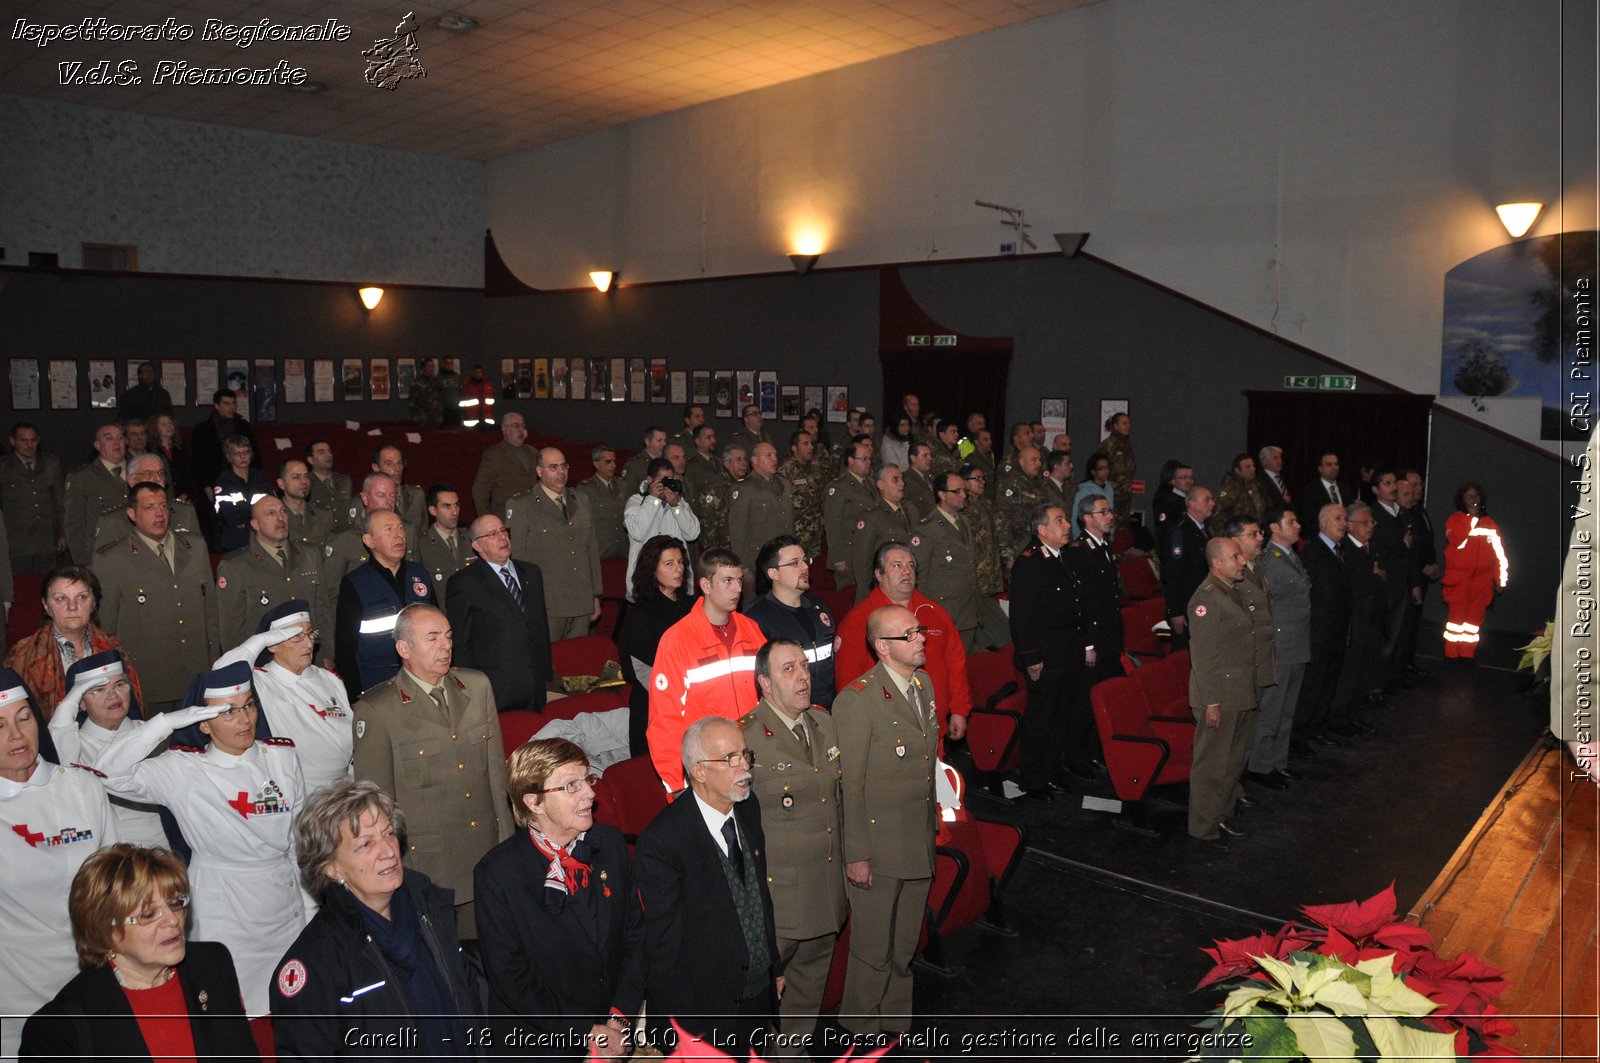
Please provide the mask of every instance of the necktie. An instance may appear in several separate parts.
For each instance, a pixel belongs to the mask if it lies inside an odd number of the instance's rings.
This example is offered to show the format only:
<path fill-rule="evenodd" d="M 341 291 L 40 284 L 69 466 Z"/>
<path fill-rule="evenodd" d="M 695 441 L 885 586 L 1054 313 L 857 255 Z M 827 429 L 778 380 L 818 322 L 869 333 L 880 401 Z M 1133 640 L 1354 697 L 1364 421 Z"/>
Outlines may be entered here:
<path fill-rule="evenodd" d="M 116 465 L 111 468 L 112 475 L 119 480 L 123 478 L 123 467 L 120 465 Z"/>
<path fill-rule="evenodd" d="M 287 562 L 286 553 L 283 547 L 280 546 L 275 549 L 275 555 L 277 560 L 280 565 L 286 567 Z"/>
<path fill-rule="evenodd" d="M 913 679 L 907 686 L 907 695 L 920 729 L 926 734 L 926 728 L 921 700 L 921 693 L 919 684 Z"/>
<path fill-rule="evenodd" d="M 727 845 L 728 857 L 736 872 L 742 877 L 744 868 L 742 852 L 738 844 L 734 820 L 730 817 L 722 825 L 721 832 Z"/>
<path fill-rule="evenodd" d="M 803 719 L 795 725 L 794 732 L 798 737 L 806 753 L 808 761 L 811 759 L 811 746 L 806 728 Z"/>
<path fill-rule="evenodd" d="M 442 686 L 436 686 L 429 691 L 429 696 L 448 720 L 449 713 L 443 688 Z"/>
<path fill-rule="evenodd" d="M 1342 504 L 1338 485 L 1335 483 L 1329 487 L 1329 493 L 1333 504 Z"/>
<path fill-rule="evenodd" d="M 570 516 L 565 498 L 562 497 L 557 499 L 557 503 L 562 515 L 564 523 L 570 524 Z"/>
<path fill-rule="evenodd" d="M 164 542 L 157 542 L 157 553 L 158 557 L 170 570 L 174 571 L 171 559 L 167 555 Z"/>
<path fill-rule="evenodd" d="M 525 609 L 525 602 L 522 590 L 512 574 L 511 570 L 509 566 L 500 570 L 507 588 L 519 609 Z"/>

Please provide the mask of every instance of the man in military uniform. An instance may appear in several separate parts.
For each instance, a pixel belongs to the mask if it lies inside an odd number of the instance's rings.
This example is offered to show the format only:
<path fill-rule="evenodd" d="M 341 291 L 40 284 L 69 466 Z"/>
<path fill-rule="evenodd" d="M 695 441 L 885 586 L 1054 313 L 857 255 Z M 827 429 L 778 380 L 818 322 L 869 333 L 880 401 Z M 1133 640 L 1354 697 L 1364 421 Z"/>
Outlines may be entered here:
<path fill-rule="evenodd" d="M 426 493 L 420 486 L 403 483 L 403 478 L 407 463 L 400 448 L 390 443 L 378 447 L 374 454 L 371 471 L 385 473 L 399 486 L 394 511 L 400 515 L 406 527 L 408 541 L 415 542 L 419 540 L 426 526 Z"/>
<path fill-rule="evenodd" d="M 730 442 L 742 446 L 753 459 L 756 446 L 761 443 L 773 443 L 771 435 L 764 427 L 764 418 L 757 404 L 751 403 L 744 406 L 741 412 L 742 428 L 732 436 Z"/>
<path fill-rule="evenodd" d="M 1034 540 L 1016 559 L 1009 620 L 1015 667 L 1026 675 L 1027 711 L 1022 721 L 1020 783 L 1027 798 L 1047 803 L 1053 800 L 1052 789 L 1067 790 L 1071 784 L 1062 761 L 1065 756 L 1077 773 L 1093 778 L 1088 766 L 1092 722 L 1086 687 L 1080 700 L 1080 675 L 1096 655 L 1085 632 L 1081 604 L 1081 590 L 1065 555 L 1070 538 L 1070 523 L 1062 506 L 1051 501 L 1036 508 L 1030 519 Z"/>
<path fill-rule="evenodd" d="M 908 449 L 908 467 L 905 471 L 905 499 L 920 513 L 926 515 L 931 514 L 938 503 L 935 486 L 936 480 L 932 473 L 933 457 L 932 447 L 928 443 L 913 442 Z"/>
<path fill-rule="evenodd" d="M 103 590 L 98 616 L 105 630 L 118 638 L 138 669 L 146 713 L 163 712 L 179 708 L 192 676 L 208 669 L 221 651 L 215 587 L 203 538 L 171 532 L 166 489 L 145 484 L 128 495 L 127 510 L 135 532 L 124 540 L 107 544 L 96 554 L 93 568 Z"/>
<path fill-rule="evenodd" d="M 148 454 L 135 458 L 128 458 L 123 466 L 127 489 L 144 482 L 156 483 L 168 488 L 166 466 L 159 456 Z M 103 513 L 96 526 L 93 548 L 97 550 L 108 543 L 125 540 L 133 531 L 124 507 Z M 169 530 L 175 533 L 201 535 L 202 531 L 196 511 L 189 502 L 173 501 L 169 503 Z"/>
<path fill-rule="evenodd" d="M 0 510 L 7 515 L 11 564 L 16 574 L 44 574 L 55 565 L 57 557 L 67 546 L 64 530 L 64 489 L 62 469 L 58 457 L 40 452 L 40 435 L 37 427 L 27 421 L 13 425 L 10 436 L 11 453 L 0 458 Z"/>
<path fill-rule="evenodd" d="M 542 572 L 551 641 L 586 636 L 601 610 L 602 584 L 597 533 L 587 501 L 566 486 L 570 467 L 563 453 L 554 447 L 539 451 L 537 470 L 540 485 L 509 500 L 504 520 L 511 531 L 512 556 L 538 565 Z"/>
<path fill-rule="evenodd" d="M 64 529 L 73 561 L 81 565 L 90 565 L 94 557 L 94 537 L 101 518 L 107 514 L 125 509 L 128 501 L 128 488 L 124 478 L 125 438 L 121 426 L 113 421 L 99 426 L 94 437 L 95 459 L 76 469 L 67 477 L 64 490 Z"/>
<path fill-rule="evenodd" d="M 693 497 L 699 493 L 709 481 L 720 475 L 722 467 L 717 454 L 717 438 L 715 426 L 704 423 L 696 427 L 686 453 L 687 457 L 685 479 L 689 495 Z"/>
<path fill-rule="evenodd" d="M 1188 648 L 1189 634 L 1186 629 L 1186 612 L 1188 601 L 1209 571 L 1204 547 L 1211 537 L 1207 523 L 1214 512 L 1215 504 L 1213 492 L 1205 486 L 1195 486 L 1187 493 L 1185 514 L 1176 527 L 1169 529 L 1166 549 L 1161 558 L 1161 576 L 1168 620 L 1171 628 L 1171 647 L 1174 651 Z"/>
<path fill-rule="evenodd" d="M 437 374 L 437 363 L 434 358 L 428 357 L 421 360 L 409 394 L 410 412 L 414 423 L 420 427 L 439 427 L 443 420 L 443 410 Z"/>
<path fill-rule="evenodd" d="M 959 473 L 946 473 L 936 479 L 938 503 L 933 512 L 921 520 L 911 540 L 913 554 L 917 561 L 919 589 L 949 612 L 956 624 L 968 653 L 1005 644 L 1010 638 L 1004 629 L 1004 615 L 992 616 L 983 603 L 995 604 L 992 600 L 978 593 L 976 561 L 971 524 L 965 516 L 966 488 Z"/>
<path fill-rule="evenodd" d="M 730 490 L 728 512 L 729 541 L 735 554 L 748 559 L 744 571 L 744 605 L 755 599 L 755 576 L 752 566 L 763 544 L 779 535 L 792 535 L 795 529 L 795 509 L 792 498 L 792 488 L 788 481 L 777 475 L 778 460 L 775 447 L 770 443 L 758 443 L 752 452 L 750 477 Z"/>
<path fill-rule="evenodd" d="M 535 449 L 526 443 L 528 433 L 524 416 L 515 412 L 505 413 L 500 425 L 502 441 L 484 449 L 471 490 L 477 515 L 493 514 L 500 515 L 511 497 L 536 486 L 535 468 L 537 457 Z"/>
<path fill-rule="evenodd" d="M 837 935 L 847 913 L 840 804 L 844 767 L 832 716 L 813 705 L 811 681 L 803 647 L 788 638 L 769 640 L 756 654 L 755 677 L 762 696 L 756 707 L 736 722 L 755 755 L 753 789 L 761 803 L 770 889 L 776 926 L 780 973 L 786 984 L 779 1006 L 779 1029 L 789 1052 L 804 1055 L 816 1026 Z"/>
<path fill-rule="evenodd" d="M 1074 468 L 1072 460 L 1066 452 L 1052 449 L 1042 460 L 1044 472 L 1042 482 L 1047 498 L 1050 503 L 1062 506 L 1066 513 L 1073 513 L 1076 499 L 1076 486 L 1072 480 Z"/>
<path fill-rule="evenodd" d="M 870 592 L 870 582 L 865 573 L 858 574 L 854 541 L 870 511 L 878 505 L 878 493 L 869 477 L 871 466 L 871 449 L 864 444 L 853 444 L 846 453 L 845 470 L 828 485 L 822 499 L 822 512 L 825 536 L 836 588 L 843 590 L 859 584 L 869 585 L 862 595 Z"/>
<path fill-rule="evenodd" d="M 433 606 L 413 605 L 402 611 L 394 626 L 395 647 L 402 663 L 398 674 L 368 691 L 354 706 L 354 774 L 377 783 L 405 809 L 408 829 L 405 862 L 455 894 L 457 934 L 472 941 L 478 936 L 473 908 L 473 871 L 479 859 L 514 830 L 506 788 L 506 763 L 495 701 L 487 678 L 480 671 L 452 668 L 452 633 L 446 616 Z"/>
<path fill-rule="evenodd" d="M 1186 607 L 1191 636 L 1190 702 L 1197 722 L 1191 770 L 1188 830 L 1190 837 L 1211 848 L 1227 848 L 1227 839 L 1245 836 L 1228 822 L 1243 791 L 1240 781 L 1252 746 L 1257 717 L 1258 689 L 1255 642 L 1252 634 L 1250 614 L 1235 592 L 1245 566 L 1244 554 L 1233 539 L 1222 537 L 1209 541 L 1204 549 L 1208 572 Z"/>
<path fill-rule="evenodd" d="M 647 469 L 650 462 L 662 456 L 667 442 L 667 432 L 661 425 L 652 425 L 646 428 L 641 438 L 642 449 L 636 453 L 624 464 L 621 477 L 625 494 L 631 496 L 637 492 L 641 484 L 647 477 Z"/>
<path fill-rule="evenodd" d="M 1262 569 L 1261 560 L 1265 539 L 1259 520 L 1241 516 L 1231 519 L 1224 527 L 1222 533 L 1238 545 L 1245 560 L 1245 567 L 1235 588 L 1236 595 L 1249 613 L 1256 654 L 1255 666 L 1258 686 L 1262 691 L 1276 684 L 1277 668 L 1275 645 L 1275 624 L 1272 613 L 1270 592 Z"/>
<path fill-rule="evenodd" d="M 948 472 L 958 472 L 964 462 L 957 446 L 960 429 L 958 423 L 952 419 L 943 419 L 938 422 L 932 447 L 932 461 L 931 473 L 934 478 Z"/>
<path fill-rule="evenodd" d="M 1239 453 L 1230 469 L 1223 477 L 1216 501 L 1216 519 L 1219 525 L 1225 525 L 1237 518 L 1249 518 L 1259 521 L 1264 507 L 1264 500 L 1258 481 L 1255 459 L 1247 453 Z"/>
<path fill-rule="evenodd" d="M 1017 422 L 1012 427 L 1010 437 L 1011 447 L 1004 456 L 999 466 L 999 473 L 1002 482 L 1017 470 L 1022 449 L 1033 446 L 1031 430 L 1027 422 Z"/>
<path fill-rule="evenodd" d="M 1288 768 L 1291 736 L 1307 662 L 1311 656 L 1311 578 L 1297 551 L 1300 527 L 1296 513 L 1290 504 L 1280 501 L 1269 508 L 1265 517 L 1270 535 L 1259 562 L 1270 599 L 1277 682 L 1263 689 L 1256 735 L 1245 775 L 1258 784 L 1280 791 L 1302 776 Z"/>
<path fill-rule="evenodd" d="M 324 600 L 320 603 L 321 615 L 334 616 L 340 585 L 345 575 L 366 562 L 371 557 L 360 526 L 351 526 L 336 532 L 323 547 L 321 589 Z M 371 473 L 364 479 L 361 490 L 360 511 L 366 514 L 382 511 L 393 512 L 396 486 L 392 478 L 383 473 Z"/>
<path fill-rule="evenodd" d="M 737 445 L 728 443 L 721 451 L 722 470 L 719 476 L 705 480 L 690 504 L 700 519 L 701 529 L 698 547 L 700 553 L 713 549 L 727 549 L 729 541 L 729 510 L 732 493 L 736 485 L 744 481 L 749 473 L 748 451 Z"/>
<path fill-rule="evenodd" d="M 808 557 L 815 558 L 821 555 L 824 535 L 823 490 L 822 472 L 815 461 L 815 438 L 801 429 L 791 434 L 789 455 L 777 468 L 777 475 L 791 484 L 794 510 L 794 532 Z"/>
<path fill-rule="evenodd" d="M 692 404 L 684 407 L 682 413 L 682 427 L 672 435 L 671 441 L 681 444 L 685 448 L 686 452 L 692 450 L 697 429 L 706 422 L 705 410 L 703 406 L 698 404 Z"/>
<path fill-rule="evenodd" d="M 322 547 L 333 534 L 333 518 L 330 512 L 314 505 L 310 500 L 312 477 L 308 463 L 296 458 L 288 458 L 279 463 L 276 483 L 286 508 L 289 540 L 319 558 L 322 553 Z"/>
<path fill-rule="evenodd" d="M 974 466 L 983 474 L 985 498 L 993 505 L 998 497 L 1000 474 L 996 457 L 993 450 L 993 436 L 989 429 L 980 427 L 972 437 L 973 449 L 966 459 L 966 463 Z"/>
<path fill-rule="evenodd" d="M 842 689 L 832 709 L 844 771 L 842 804 L 845 867 L 853 931 L 839 1022 L 853 1035 L 870 1036 L 906 1032 L 913 1014 L 911 962 L 917 944 L 932 878 L 936 827 L 935 775 L 939 734 L 932 682 L 923 670 L 926 640 L 914 616 L 904 608 L 886 605 L 868 617 L 867 636 L 880 663 Z"/>
<path fill-rule="evenodd" d="M 332 520 L 332 529 L 335 533 L 356 525 L 350 502 L 354 492 L 351 477 L 334 471 L 334 456 L 330 444 L 323 440 L 314 440 L 307 445 L 305 454 L 311 473 L 311 491 L 309 499 L 313 505 L 329 513 Z"/>
<path fill-rule="evenodd" d="M 1097 449 L 1107 454 L 1111 461 L 1110 483 L 1113 489 L 1117 529 L 1127 528 L 1131 509 L 1132 483 L 1136 475 L 1136 463 L 1131 437 L 1131 420 L 1127 413 L 1117 413 L 1108 419 L 1105 426 L 1108 433 Z"/>
<path fill-rule="evenodd" d="M 255 634 L 259 620 L 274 607 L 297 598 L 312 604 L 312 628 L 329 632 L 331 617 L 320 614 L 320 555 L 314 550 L 303 549 L 289 539 L 287 508 L 281 499 L 267 495 L 252 504 L 251 537 L 245 546 L 224 556 L 219 563 L 216 580 L 220 638 L 224 648 L 236 647 Z"/>
<path fill-rule="evenodd" d="M 1013 471 L 1003 477 L 997 509 L 997 534 L 1002 561 L 1009 567 L 1032 539 L 1030 516 L 1034 509 L 1050 500 L 1041 478 L 1042 462 L 1039 449 L 1026 444 L 1016 455 Z"/>
<path fill-rule="evenodd" d="M 883 465 L 876 476 L 877 499 L 858 521 L 851 545 L 851 569 L 863 577 L 856 582 L 856 601 L 861 602 L 873 592 L 875 584 L 871 578 L 878 549 L 886 542 L 910 543 L 922 516 L 908 503 L 904 502 L 904 473 L 895 465 Z"/>
<path fill-rule="evenodd" d="M 855 441 L 855 437 L 860 433 L 860 414 L 865 411 L 858 407 L 850 409 L 847 413 L 842 436 L 833 446 L 834 460 L 840 467 L 844 466 L 849 450 Z"/>
<path fill-rule="evenodd" d="M 473 550 L 466 531 L 459 527 L 461 508 L 459 493 L 449 484 L 438 483 L 431 486 L 428 492 L 428 512 L 434 520 L 420 539 L 410 546 L 409 557 L 427 570 L 438 603 L 442 608 L 446 603 L 446 586 L 450 577 L 463 568 L 473 559 Z"/>
<path fill-rule="evenodd" d="M 977 582 L 980 595 L 995 595 L 1005 590 L 1004 566 L 1000 556 L 994 508 L 986 497 L 987 477 L 983 468 L 975 463 L 967 463 L 960 471 L 966 490 L 966 505 L 964 514 L 971 526 L 977 570 Z"/>
<path fill-rule="evenodd" d="M 594 447 L 590 457 L 596 471 L 590 477 L 577 484 L 574 490 L 588 501 L 599 542 L 601 560 L 628 558 L 629 542 L 624 520 L 624 511 L 631 494 L 624 480 L 617 475 L 617 462 L 614 450 L 602 445 Z"/>

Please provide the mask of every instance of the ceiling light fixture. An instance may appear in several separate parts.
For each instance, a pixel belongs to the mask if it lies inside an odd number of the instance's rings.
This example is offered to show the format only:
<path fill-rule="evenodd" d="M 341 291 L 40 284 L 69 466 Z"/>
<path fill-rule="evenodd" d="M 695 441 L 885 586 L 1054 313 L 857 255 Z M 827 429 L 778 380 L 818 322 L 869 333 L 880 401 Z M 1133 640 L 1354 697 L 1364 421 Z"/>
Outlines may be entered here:
<path fill-rule="evenodd" d="M 617 274 L 615 271 L 605 270 L 590 271 L 589 276 L 595 287 L 600 293 L 606 293 L 610 289 Z"/>
<path fill-rule="evenodd" d="M 1499 205 L 1495 208 L 1505 228 L 1513 239 L 1520 238 L 1531 228 L 1542 209 L 1543 204 L 1538 202 L 1520 202 Z"/>
<path fill-rule="evenodd" d="M 1070 258 L 1075 257 L 1085 244 L 1090 234 L 1085 232 L 1077 233 L 1057 233 L 1053 235 L 1064 256 Z"/>
<path fill-rule="evenodd" d="M 358 295 L 366 310 L 371 311 L 375 309 L 383 297 L 385 289 L 375 286 L 369 286 L 359 289 Z"/>

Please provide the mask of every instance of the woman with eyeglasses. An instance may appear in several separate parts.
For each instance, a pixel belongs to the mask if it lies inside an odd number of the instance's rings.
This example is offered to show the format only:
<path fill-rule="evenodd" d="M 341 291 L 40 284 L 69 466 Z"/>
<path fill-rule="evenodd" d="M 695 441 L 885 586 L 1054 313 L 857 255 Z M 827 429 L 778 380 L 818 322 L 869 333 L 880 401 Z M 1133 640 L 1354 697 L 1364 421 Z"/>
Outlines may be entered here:
<path fill-rule="evenodd" d="M 143 713 L 128 678 L 121 653 L 113 650 L 86 657 L 74 664 L 67 672 L 67 692 L 50 719 L 49 731 L 62 763 L 94 767 L 103 752 L 118 734 L 143 726 Z M 119 839 L 136 845 L 166 847 L 169 843 L 156 806 L 112 795 L 110 799 Z"/>
<path fill-rule="evenodd" d="M 309 899 L 302 894 L 295 866 L 294 820 L 307 793 L 292 739 L 256 737 L 259 712 L 248 664 L 238 662 L 196 676 L 186 693 L 186 708 L 156 716 L 143 727 L 116 735 L 96 763 L 110 791 L 118 796 L 163 805 L 171 812 L 191 853 L 194 934 L 227 944 L 239 967 L 247 1014 L 253 1017 L 267 1013 L 267 988 L 282 942 L 297 935 L 305 923 Z M 157 757 L 148 756 L 175 732 L 194 725 L 203 745 L 174 745 Z"/>
<path fill-rule="evenodd" d="M 0 868 L 0 910 L 4 911 L 5 933 L 0 935 L 0 1016 L 30 1015 L 74 976 L 77 964 L 67 926 L 66 897 L 75 873 L 89 854 L 116 841 L 115 824 L 105 792 L 88 769 L 62 767 L 47 730 L 41 727 L 32 694 L 15 670 L 0 668 Z M 18 1021 L 0 1021 L 0 1059 L 15 1056 L 20 1034 Z"/>
<path fill-rule="evenodd" d="M 185 917 L 190 900 L 188 876 L 181 862 L 168 850 L 121 844 L 101 849 L 85 860 L 73 879 L 66 903 L 81 971 L 27 1021 L 22 1033 L 20 1059 L 139 1059 L 252 1060 L 260 1058 L 243 1010 L 233 959 L 224 944 L 186 940 Z"/>
<path fill-rule="evenodd" d="M 44 723 L 50 719 L 57 702 L 66 695 L 66 671 L 81 658 L 108 650 L 122 651 L 122 642 L 99 627 L 93 619 L 101 599 L 101 586 L 93 570 L 77 565 L 63 565 L 53 568 L 42 580 L 41 593 L 44 619 L 37 631 L 13 644 L 5 658 L 5 667 L 18 671 L 36 697 L 34 705 Z M 124 666 L 135 698 L 140 696 L 140 681 L 131 663 Z"/>
<path fill-rule="evenodd" d="M 256 634 L 214 662 L 215 669 L 241 661 L 254 667 L 252 676 L 267 734 L 292 739 L 302 770 L 307 793 L 313 793 L 336 780 L 352 778 L 353 712 L 342 679 L 314 663 L 314 650 L 320 633 L 312 629 L 309 602 L 295 598 L 271 609 L 258 621 Z"/>
<path fill-rule="evenodd" d="M 478 1021 L 481 981 L 464 960 L 457 934 L 453 891 L 434 885 L 426 875 L 401 864 L 407 823 L 395 800 L 372 781 L 339 780 L 317 793 L 303 808 L 295 826 L 298 869 L 305 886 L 322 907 L 285 952 L 277 939 L 278 962 L 269 969 L 274 1038 L 279 1059 L 369 1058 L 400 1056 L 451 1058 L 481 1055 L 484 1041 Z"/>
<path fill-rule="evenodd" d="M 638 903 L 626 841 L 615 827 L 594 822 L 595 777 L 583 749 L 564 739 L 531 740 L 511 753 L 507 789 L 520 830 L 482 857 L 474 872 L 477 928 L 490 995 L 490 1013 L 507 1017 L 503 1026 L 541 1034 L 562 1046 L 551 1053 L 568 1059 L 627 1058 L 631 1051 L 623 1036 L 642 1004 L 646 976 L 643 914 Z"/>

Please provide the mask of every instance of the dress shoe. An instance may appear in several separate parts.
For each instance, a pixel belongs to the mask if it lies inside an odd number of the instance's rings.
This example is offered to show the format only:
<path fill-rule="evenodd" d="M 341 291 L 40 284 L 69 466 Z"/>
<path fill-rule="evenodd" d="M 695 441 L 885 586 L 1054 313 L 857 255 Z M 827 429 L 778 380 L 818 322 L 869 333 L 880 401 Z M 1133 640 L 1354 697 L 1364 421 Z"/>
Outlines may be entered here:
<path fill-rule="evenodd" d="M 1311 737 L 1310 741 L 1315 744 L 1336 747 L 1342 746 L 1344 743 L 1332 734 L 1324 732 Z"/>
<path fill-rule="evenodd" d="M 1205 851 L 1216 853 L 1225 853 L 1231 850 L 1227 838 L 1221 836 L 1214 838 L 1197 838 L 1190 835 L 1189 842 L 1192 847 Z"/>
<path fill-rule="evenodd" d="M 1247 779 L 1257 784 L 1273 790 L 1287 790 L 1287 782 L 1273 773 L 1267 773 L 1251 771 L 1245 773 Z"/>
<path fill-rule="evenodd" d="M 1299 781 L 1305 777 L 1300 773 L 1287 768 L 1283 768 L 1277 770 L 1271 774 L 1285 781 L 1290 782 Z"/>
<path fill-rule="evenodd" d="M 1314 759 L 1317 755 L 1308 742 L 1304 740 L 1292 740 L 1289 749 L 1291 756 L 1309 759 Z"/>
<path fill-rule="evenodd" d="M 1328 729 L 1334 734 L 1344 739 L 1353 740 L 1361 736 L 1362 732 L 1352 725 L 1338 725 Z"/>
<path fill-rule="evenodd" d="M 1418 667 L 1414 664 L 1406 664 L 1403 670 L 1404 674 L 1411 676 L 1418 679 L 1424 679 L 1429 677 L 1431 673 Z"/>
<path fill-rule="evenodd" d="M 1101 775 L 1107 774 L 1107 767 L 1102 758 L 1092 758 L 1088 761 L 1088 765 Z"/>
<path fill-rule="evenodd" d="M 1241 794 L 1235 801 L 1235 809 L 1240 812 L 1254 809 L 1260 806 L 1260 801 L 1245 794 Z"/>
<path fill-rule="evenodd" d="M 1026 789 L 1023 793 L 1023 798 L 1034 801 L 1044 803 L 1052 803 L 1054 799 L 1052 792 L 1047 788 L 1042 788 L 1038 789 Z"/>
<path fill-rule="evenodd" d="M 1366 703 L 1370 705 L 1379 707 L 1388 705 L 1389 698 L 1384 690 L 1374 690 L 1368 692 L 1365 698 Z"/>
<path fill-rule="evenodd" d="M 1220 820 L 1217 825 L 1218 830 L 1224 836 L 1230 839 L 1243 839 L 1248 837 L 1248 833 L 1233 826 L 1225 820 Z"/>
<path fill-rule="evenodd" d="M 1051 780 L 1048 784 L 1048 790 L 1052 793 L 1068 793 L 1072 792 L 1072 786 L 1068 779 L 1058 777 Z"/>

